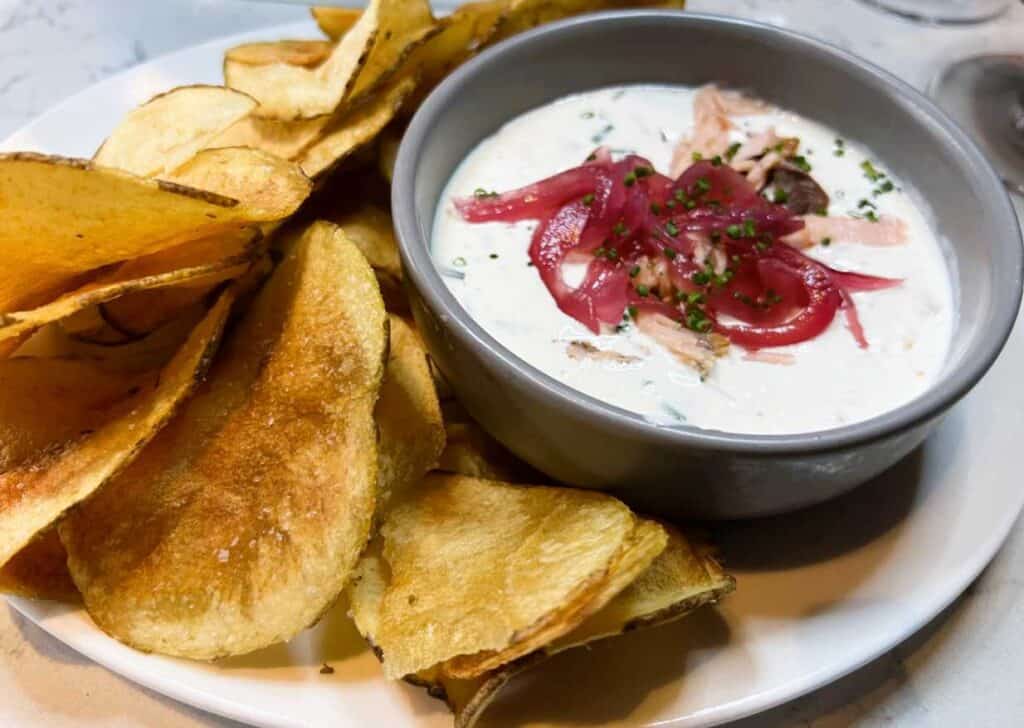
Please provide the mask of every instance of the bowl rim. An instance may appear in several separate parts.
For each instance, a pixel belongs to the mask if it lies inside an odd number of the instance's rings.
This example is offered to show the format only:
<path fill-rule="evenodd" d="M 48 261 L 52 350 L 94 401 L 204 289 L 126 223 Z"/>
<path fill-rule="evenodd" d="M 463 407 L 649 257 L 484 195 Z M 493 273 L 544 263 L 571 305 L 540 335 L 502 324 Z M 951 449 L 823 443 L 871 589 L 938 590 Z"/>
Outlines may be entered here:
<path fill-rule="evenodd" d="M 799 455 L 849 449 L 892 436 L 940 416 L 970 390 L 986 373 L 1002 350 L 1015 324 L 1021 300 L 1024 265 L 1024 238 L 1011 201 L 997 174 L 972 140 L 929 98 L 891 73 L 858 56 L 819 39 L 760 22 L 715 14 L 643 9 L 587 14 L 548 24 L 510 38 L 487 49 L 460 66 L 434 89 L 415 113 L 400 144 L 393 175 L 392 210 L 399 249 L 407 277 L 431 310 L 446 323 L 448 332 L 493 367 L 498 366 L 520 385 L 539 391 L 541 395 L 604 426 L 617 429 L 624 437 L 645 438 L 658 444 L 754 456 Z M 812 53 L 832 57 L 869 82 L 888 87 L 897 103 L 902 103 L 918 122 L 932 126 L 975 177 L 997 225 L 1007 227 L 1007 234 L 992 242 L 1013 259 L 1013 286 L 993 292 L 994 329 L 966 355 L 964 365 L 948 372 L 921 395 L 904 404 L 860 422 L 823 430 L 775 435 L 734 433 L 688 425 L 661 425 L 561 383 L 511 351 L 483 329 L 451 294 L 430 256 L 429 232 L 425 234 L 418 224 L 415 206 L 414 179 L 425 139 L 434 131 L 436 118 L 473 78 L 497 65 L 496 61 L 510 52 L 556 35 L 567 34 L 582 26 L 618 25 L 653 18 L 693 26 L 729 26 L 732 31 L 775 36 Z"/>

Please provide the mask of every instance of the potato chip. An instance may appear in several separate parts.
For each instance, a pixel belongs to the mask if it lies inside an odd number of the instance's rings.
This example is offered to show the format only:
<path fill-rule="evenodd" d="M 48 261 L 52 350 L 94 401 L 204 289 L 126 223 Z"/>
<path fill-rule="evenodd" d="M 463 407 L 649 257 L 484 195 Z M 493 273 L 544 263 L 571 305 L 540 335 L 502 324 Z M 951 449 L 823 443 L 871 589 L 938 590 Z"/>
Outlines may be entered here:
<path fill-rule="evenodd" d="M 378 138 L 378 169 L 382 177 L 390 183 L 392 181 L 394 169 L 401 140 L 401 132 L 393 127 L 389 127 L 381 132 Z"/>
<path fill-rule="evenodd" d="M 367 7 L 324 62 L 314 69 L 281 63 L 251 65 L 225 59 L 224 70 L 227 85 L 251 95 L 260 101 L 260 105 L 254 113 L 258 116 L 286 121 L 312 118 L 336 113 L 343 104 L 351 105 L 381 84 L 417 44 L 422 43 L 433 32 L 434 24 L 428 0 L 371 0 Z"/>
<path fill-rule="evenodd" d="M 472 477 L 516 483 L 525 483 L 535 481 L 538 475 L 532 468 L 517 458 L 492 438 L 474 422 L 450 422 L 446 420 L 445 424 L 446 438 L 446 446 L 438 461 L 437 469 L 444 472 L 455 473 Z"/>
<path fill-rule="evenodd" d="M 396 679 L 442 663 L 460 673 L 484 669 L 499 654 L 506 662 L 535 649 L 537 638 L 549 642 L 572 629 L 598 605 L 592 600 L 601 592 L 615 567 L 633 563 L 631 549 L 636 520 L 626 507 L 613 498 L 595 492 L 543 487 L 523 487 L 459 476 L 430 475 L 393 508 L 381 525 L 383 572 L 389 576 L 378 611 L 361 601 L 370 598 L 361 578 L 350 592 L 355 615 L 377 611 L 376 630 L 357 620 L 357 627 L 381 650 L 386 676 Z M 643 554 L 648 563 L 657 553 Z"/>
<path fill-rule="evenodd" d="M 346 235 L 360 250 L 373 268 L 383 286 L 398 288 L 402 285 L 403 273 L 391 216 L 384 208 L 372 203 L 363 203 L 352 209 L 328 216 L 330 220 L 344 229 Z"/>
<path fill-rule="evenodd" d="M 287 121 L 317 117 L 333 113 L 349 93 L 356 81 L 357 74 L 367 61 L 378 35 L 385 36 L 386 30 L 381 29 L 381 5 L 395 0 L 371 0 L 367 7 L 324 62 L 314 69 L 280 63 L 255 66 L 226 59 L 224 65 L 225 85 L 251 95 L 259 101 L 259 106 L 253 113 L 257 116 Z"/>
<path fill-rule="evenodd" d="M 170 363 L 157 375 L 132 378 L 107 373 L 86 362 L 64 359 L 17 358 L 0 361 L 0 567 L 74 505 L 87 498 L 118 474 L 163 426 L 201 378 L 215 348 L 230 306 L 230 296 L 225 293 Z"/>
<path fill-rule="evenodd" d="M 239 45 L 228 50 L 225 55 L 225 60 L 250 65 L 267 65 L 273 63 L 280 63 L 308 68 L 316 67 L 325 61 L 334 49 L 334 45 L 328 41 L 316 40 L 279 40 L 270 42 L 257 42 Z"/>
<path fill-rule="evenodd" d="M 277 221 L 291 215 L 308 196 L 311 190 L 311 182 L 296 165 L 261 150 L 234 147 L 203 150 L 165 179 L 186 186 L 210 191 L 239 200 L 241 205 L 253 219 Z"/>
<path fill-rule="evenodd" d="M 543 24 L 588 12 L 645 7 L 659 7 L 669 9 L 683 9 L 686 0 L 510 0 L 506 11 L 502 16 L 492 40 L 499 41 Z"/>
<path fill-rule="evenodd" d="M 373 140 L 380 131 L 393 119 L 416 84 L 415 78 L 400 77 L 387 87 L 370 97 L 362 104 L 332 123 L 322 136 L 299 156 L 298 160 L 304 172 L 311 178 L 320 177 L 331 170 L 364 145 Z"/>
<path fill-rule="evenodd" d="M 390 317 L 390 349 L 387 367 L 375 413 L 379 434 L 379 469 L 378 510 L 383 513 L 391 501 L 398 499 L 418 482 L 436 464 L 445 444 L 445 434 L 440 408 L 427 360 L 427 354 L 416 331 L 398 315 Z"/>
<path fill-rule="evenodd" d="M 370 533 L 377 480 L 376 428 L 372 414 L 383 374 L 387 340 L 387 319 L 371 268 L 338 228 L 319 221 L 290 238 L 286 256 L 227 339 L 204 384 L 170 424 L 114 483 L 73 513 L 60 527 L 72 574 L 93 620 L 115 638 L 144 650 L 200 659 L 245 653 L 291 637 L 314 621 L 332 604 L 344 586 Z"/>
<path fill-rule="evenodd" d="M 405 59 L 418 47 L 428 42 L 430 38 L 439 32 L 432 14 L 429 0 L 379 0 L 379 31 L 366 62 L 359 72 L 346 100 L 347 104 L 355 103 L 366 94 L 373 91 L 399 69 Z"/>
<path fill-rule="evenodd" d="M 158 253 L 128 262 L 45 305 L 26 311 L 0 314 L 0 342 L 23 336 L 49 323 L 63 319 L 91 306 L 96 306 L 133 293 L 158 290 L 176 286 L 206 286 L 242 274 L 250 265 L 249 254 L 234 251 L 228 257 L 208 262 L 176 268 L 161 271 L 164 254 Z M 144 333 L 134 332 L 115 324 L 120 333 Z M 179 306 L 178 311 L 196 299 L 190 297 L 189 301 Z M 246 231 L 248 239 L 252 239 L 252 231 Z M 197 246 L 186 244 L 191 250 Z"/>
<path fill-rule="evenodd" d="M 680 618 L 702 606 L 714 603 L 734 589 L 735 583 L 711 556 L 706 546 L 692 542 L 676 529 L 666 526 L 668 546 L 637 579 L 599 611 L 567 635 L 536 652 L 475 679 L 455 679 L 447 677 L 438 668 L 418 675 L 414 682 L 427 688 L 432 695 L 446 701 L 455 713 L 456 728 L 471 728 L 502 688 L 512 677 L 565 650 L 638 629 L 662 625 Z M 375 574 L 370 573 L 370 585 L 374 584 Z"/>
<path fill-rule="evenodd" d="M 96 153 L 92 161 L 98 165 L 117 168 L 144 177 L 161 177 L 171 173 L 190 159 L 220 133 L 248 115 L 258 104 L 252 97 L 232 89 L 219 86 L 194 85 L 176 88 L 155 97 L 128 113 Z"/>
<path fill-rule="evenodd" d="M 467 60 L 496 37 L 501 19 L 508 8 L 509 0 L 484 0 L 480 2 L 463 4 L 437 22 L 438 31 L 425 42 L 412 49 L 404 65 L 407 73 L 419 74 L 421 81 L 415 92 L 412 106 L 417 106 L 427 94 L 435 86 L 456 67 Z"/>
<path fill-rule="evenodd" d="M 83 275 L 115 262 L 127 260 L 239 227 L 241 223 L 272 221 L 286 207 L 278 203 L 265 206 L 239 204 L 239 200 L 169 182 L 144 179 L 116 170 L 94 166 L 91 162 L 29 153 L 0 153 L 0 259 L 5 263 L 0 270 L 0 312 L 30 308 L 47 302 L 79 283 Z"/>
<path fill-rule="evenodd" d="M 0 570 L 0 593 L 23 597 L 76 603 L 81 598 L 66 567 L 66 552 L 54 527 L 50 527 L 36 537 L 9 560 Z"/>
<path fill-rule="evenodd" d="M 338 41 L 349 31 L 359 18 L 362 13 L 362 9 L 337 7 L 311 7 L 310 10 L 313 17 L 324 34 L 334 41 Z"/>

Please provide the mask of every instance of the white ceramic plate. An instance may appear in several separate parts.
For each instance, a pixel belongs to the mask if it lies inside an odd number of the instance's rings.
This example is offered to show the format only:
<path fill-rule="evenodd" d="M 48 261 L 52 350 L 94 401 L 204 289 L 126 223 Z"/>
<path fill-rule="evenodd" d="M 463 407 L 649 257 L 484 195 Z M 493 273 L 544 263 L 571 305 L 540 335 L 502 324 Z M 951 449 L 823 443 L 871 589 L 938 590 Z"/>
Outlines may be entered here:
<path fill-rule="evenodd" d="M 879 480 L 838 501 L 799 514 L 720 528 L 716 535 L 740 588 L 718 611 L 708 610 L 668 627 L 633 634 L 560 656 L 515 682 L 488 715 L 488 724 L 527 724 L 707 726 L 769 708 L 839 678 L 905 639 L 951 602 L 972 581 L 1001 545 L 1024 503 L 1017 454 L 1024 397 L 1018 374 L 1024 370 L 1024 335 L 1018 329 L 996 367 L 920 451 Z M 449 726 L 446 708 L 409 685 L 385 682 L 376 663 L 339 608 L 294 642 L 215 664 L 200 664 L 141 654 L 104 636 L 82 611 L 52 604 L 10 599 L 15 608 L 52 635 L 106 667 L 152 689 L 214 713 L 264 726 Z M 0 145 L 88 157 L 124 113 L 153 95 L 177 84 L 219 82 L 223 50 L 240 42 L 281 37 L 314 37 L 314 26 L 303 23 L 229 38 L 166 56 L 111 78 L 66 101 Z M 320 674 L 324 662 L 334 668 L 333 674 Z"/>

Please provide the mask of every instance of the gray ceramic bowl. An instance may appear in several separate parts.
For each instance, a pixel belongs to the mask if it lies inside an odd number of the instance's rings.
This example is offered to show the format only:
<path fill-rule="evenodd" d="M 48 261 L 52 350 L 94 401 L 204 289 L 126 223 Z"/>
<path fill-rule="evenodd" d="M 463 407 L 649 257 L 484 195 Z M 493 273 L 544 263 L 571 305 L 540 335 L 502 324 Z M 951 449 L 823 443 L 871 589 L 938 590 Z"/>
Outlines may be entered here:
<path fill-rule="evenodd" d="M 612 491 L 637 506 L 665 514 L 710 518 L 739 518 L 781 512 L 829 499 L 881 473 L 918 446 L 946 411 L 980 379 L 1000 352 L 1016 316 L 1021 294 L 1022 246 L 1016 217 L 999 180 L 973 144 L 935 106 L 906 84 L 860 59 L 819 41 L 756 23 L 689 13 L 639 11 L 586 16 L 541 28 L 498 45 L 463 66 L 437 88 L 416 113 L 400 147 L 393 186 L 393 212 L 416 317 L 430 351 L 464 406 L 489 432 L 519 456 L 553 478 L 569 484 Z M 911 181 L 932 209 L 937 224 L 951 244 L 947 256 L 959 307 L 953 345 L 940 379 L 924 395 L 895 410 L 862 423 L 826 431 L 780 436 L 741 435 L 682 426 L 665 428 L 583 394 L 537 370 L 498 343 L 470 318 L 448 291 L 429 255 L 429 233 L 442 189 L 460 160 L 480 141 L 516 115 L 570 93 L 621 83 L 701 84 L 712 80 L 742 89 L 824 123 L 870 146 L 901 178 Z"/>

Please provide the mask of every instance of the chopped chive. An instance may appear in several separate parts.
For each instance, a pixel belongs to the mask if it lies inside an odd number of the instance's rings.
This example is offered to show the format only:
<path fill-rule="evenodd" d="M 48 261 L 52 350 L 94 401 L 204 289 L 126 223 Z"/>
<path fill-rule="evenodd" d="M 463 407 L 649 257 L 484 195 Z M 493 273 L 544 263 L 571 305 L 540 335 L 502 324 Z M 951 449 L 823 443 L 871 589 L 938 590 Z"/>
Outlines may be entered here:
<path fill-rule="evenodd" d="M 596 158 L 596 152 L 593 152 L 587 156 L 585 160 L 586 161 L 594 161 Z"/>
<path fill-rule="evenodd" d="M 649 286 L 642 284 L 640 284 L 635 287 L 638 295 L 645 297 L 649 295 L 650 291 Z"/>
<path fill-rule="evenodd" d="M 735 224 L 730 224 L 726 229 L 726 233 L 729 237 L 733 239 L 737 239 L 741 237 L 742 231 L 739 225 Z"/>
<path fill-rule="evenodd" d="M 741 147 L 741 142 L 733 142 L 727 149 L 725 153 L 725 159 L 731 162 L 734 157 Z"/>
<path fill-rule="evenodd" d="M 586 206 L 591 206 L 595 199 L 595 195 L 592 193 L 587 193 L 582 199 L 582 203 Z"/>
<path fill-rule="evenodd" d="M 628 230 L 625 224 L 620 221 L 613 227 L 613 232 L 618 235 L 622 236 L 626 234 Z"/>
<path fill-rule="evenodd" d="M 500 256 L 496 253 L 490 253 L 489 256 L 490 259 L 498 259 L 499 257 Z"/>
<path fill-rule="evenodd" d="M 845 156 L 845 150 L 840 148 L 839 149 L 835 149 L 833 152 L 834 156 L 839 157 L 841 157 Z"/>
<path fill-rule="evenodd" d="M 778 188 L 773 189 L 773 202 L 777 204 L 785 204 L 788 200 L 788 193 L 784 189 Z"/>
<path fill-rule="evenodd" d="M 581 112 L 581 118 L 585 119 L 589 119 L 594 118 L 595 114 L 593 111 L 588 111 Z"/>
<path fill-rule="evenodd" d="M 867 178 L 872 182 L 876 182 L 887 176 L 886 174 L 880 171 L 868 160 L 864 160 L 860 166 Z"/>
<path fill-rule="evenodd" d="M 663 250 L 663 255 L 670 260 L 674 260 L 677 256 L 677 252 L 671 248 L 665 247 Z"/>
<path fill-rule="evenodd" d="M 692 282 L 698 286 L 702 286 L 706 285 L 710 282 L 711 278 L 709 274 L 705 271 L 699 271 L 694 273 L 691 277 Z"/>
<path fill-rule="evenodd" d="M 657 215 L 661 214 L 661 206 L 656 202 L 652 202 L 650 205 L 650 209 L 651 213 Z"/>
<path fill-rule="evenodd" d="M 629 272 L 629 276 L 634 278 L 639 275 L 641 269 L 639 265 L 634 265 Z"/>
<path fill-rule="evenodd" d="M 823 246 L 827 247 L 831 245 L 832 241 L 831 237 L 825 237 L 820 241 Z"/>
<path fill-rule="evenodd" d="M 638 312 L 636 306 L 631 305 L 627 307 L 627 313 L 630 318 L 636 319 Z"/>
<path fill-rule="evenodd" d="M 796 155 L 790 160 L 797 168 L 806 173 L 810 172 L 812 168 L 810 164 L 803 155 Z"/>
<path fill-rule="evenodd" d="M 634 185 L 637 180 L 637 174 L 632 171 L 625 175 L 623 181 L 625 186 L 629 187 Z"/>
<path fill-rule="evenodd" d="M 722 166 L 723 162 L 721 155 L 715 155 L 711 160 L 711 164 L 716 167 Z"/>
<path fill-rule="evenodd" d="M 666 232 L 671 236 L 676 236 L 679 232 L 679 227 L 671 220 L 666 223 L 665 228 Z"/>
<path fill-rule="evenodd" d="M 756 226 L 754 220 L 750 219 L 746 219 L 743 223 L 743 237 L 754 237 L 757 235 Z"/>
<path fill-rule="evenodd" d="M 694 162 L 698 162 L 702 160 L 703 159 L 703 155 L 698 151 L 694 151 L 692 154 L 692 159 Z"/>
<path fill-rule="evenodd" d="M 639 166 L 634 169 L 634 173 L 636 174 L 637 178 L 643 178 L 648 177 L 654 174 L 653 168 L 648 166 Z"/>
<path fill-rule="evenodd" d="M 671 209 L 675 208 L 677 202 L 673 200 L 669 200 L 665 202 L 665 206 L 667 209 Z"/>
<path fill-rule="evenodd" d="M 598 247 L 594 253 L 595 257 L 605 257 L 607 250 L 605 247 Z"/>
<path fill-rule="evenodd" d="M 675 200 L 681 203 L 685 202 L 687 199 L 685 192 L 681 189 L 676 189 L 673 194 Z"/>
<path fill-rule="evenodd" d="M 617 260 L 619 256 L 619 251 L 615 248 L 608 248 L 606 255 L 607 259 L 612 260 Z"/>
<path fill-rule="evenodd" d="M 711 187 L 709 180 L 705 177 L 699 177 L 696 182 L 695 185 L 701 193 L 705 193 L 709 191 Z"/>
<path fill-rule="evenodd" d="M 497 197 L 498 193 L 494 191 L 490 191 L 483 188 L 476 188 L 473 193 L 475 198 L 479 199 L 483 199 Z"/>
<path fill-rule="evenodd" d="M 861 209 L 868 207 L 873 208 L 876 206 L 871 201 L 865 198 L 861 198 L 856 206 Z"/>
<path fill-rule="evenodd" d="M 865 214 L 865 218 L 872 222 L 878 222 L 879 218 L 877 214 L 874 210 L 868 210 Z"/>
<path fill-rule="evenodd" d="M 878 195 L 887 193 L 893 191 L 895 187 L 893 182 L 887 179 L 878 186 L 878 187 L 873 190 L 873 194 L 877 196 Z"/>

